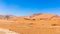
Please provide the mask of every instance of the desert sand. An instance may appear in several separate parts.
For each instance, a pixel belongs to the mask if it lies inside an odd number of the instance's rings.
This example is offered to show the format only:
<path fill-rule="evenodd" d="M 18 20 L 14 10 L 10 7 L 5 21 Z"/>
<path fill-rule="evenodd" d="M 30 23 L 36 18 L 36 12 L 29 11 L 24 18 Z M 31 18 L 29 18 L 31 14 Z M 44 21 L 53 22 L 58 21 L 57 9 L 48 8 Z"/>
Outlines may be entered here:
<path fill-rule="evenodd" d="M 8 30 L 16 32 L 20 34 L 60 34 L 60 16 L 58 16 L 54 14 L 36 14 L 32 15 L 21 17 L 8 18 L 8 20 L 6 19 L 0 19 L 0 28 L 8 29 Z"/>
<path fill-rule="evenodd" d="M 6 29 L 0 28 L 0 34 L 19 34 L 19 33 L 11 31 Z"/>

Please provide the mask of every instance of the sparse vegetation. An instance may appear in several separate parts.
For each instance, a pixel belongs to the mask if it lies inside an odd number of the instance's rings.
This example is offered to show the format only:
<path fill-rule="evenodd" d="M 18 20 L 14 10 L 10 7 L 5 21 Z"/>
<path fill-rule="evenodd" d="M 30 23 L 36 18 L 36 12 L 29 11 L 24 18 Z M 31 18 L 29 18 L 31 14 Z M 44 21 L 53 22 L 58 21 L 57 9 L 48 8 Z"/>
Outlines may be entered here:
<path fill-rule="evenodd" d="M 37 34 L 38 33 L 38 34 L 49 34 L 50 33 L 51 34 L 51 33 L 53 34 L 59 32 L 60 33 L 59 30 L 60 30 L 60 27 L 57 28 L 52 28 L 52 26 L 56 26 L 57 25 L 60 24 L 60 21 L 57 19 L 57 17 L 55 17 L 55 19 L 52 20 L 47 20 L 51 18 L 52 19 L 53 17 L 51 15 L 50 16 L 49 15 L 48 16 L 46 15 L 47 16 L 43 15 L 43 16 L 37 16 L 37 17 L 34 17 L 34 18 L 32 17 L 32 18 L 21 18 L 19 17 L 19 18 L 14 18 L 14 19 L 12 18 L 11 21 L 9 20 L 10 19 L 9 15 L 7 15 L 5 16 L 6 20 L 3 19 L 3 20 L 0 19 L 0 28 L 6 28 L 6 29 L 9 29 L 13 31 L 15 31 L 19 33 L 23 33 L 23 34 Z M 45 16 L 44 18 L 43 16 Z M 56 19 L 58 20 L 56 21 Z M 16 21 L 14 21 L 15 19 Z M 42 15 L 42 14 L 39 14 Z M 18 21 L 18 22 L 15 22 Z M 57 23 L 57 22 L 59 22 Z M 56 31 L 55 30 L 56 29 Z M 56 32 L 56 31 L 58 31 Z M 52 17 L 52 18 L 51 18 Z M 39 19 L 39 20 L 38 19 Z M 13 21 L 13 22 L 12 22 Z M 51 27 L 51 28 L 50 27 Z M 52 28 L 52 29 L 51 29 Z"/>
<path fill-rule="evenodd" d="M 31 20 L 35 20 L 37 19 L 33 19 Z"/>
<path fill-rule="evenodd" d="M 8 20 L 10 18 L 9 15 L 7 15 L 4 17 Z"/>
<path fill-rule="evenodd" d="M 52 26 L 56 26 L 58 24 L 52 24 Z"/>
<path fill-rule="evenodd" d="M 29 20 L 31 19 L 25 18 L 23 19 L 28 20 Z"/>

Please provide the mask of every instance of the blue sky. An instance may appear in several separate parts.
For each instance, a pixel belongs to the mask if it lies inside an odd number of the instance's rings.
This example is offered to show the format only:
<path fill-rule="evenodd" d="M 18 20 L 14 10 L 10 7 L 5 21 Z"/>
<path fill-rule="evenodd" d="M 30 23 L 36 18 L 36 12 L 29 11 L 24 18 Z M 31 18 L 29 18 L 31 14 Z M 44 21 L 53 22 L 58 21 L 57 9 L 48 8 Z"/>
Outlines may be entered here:
<path fill-rule="evenodd" d="M 0 14 L 8 14 L 20 16 L 31 15 L 29 14 L 42 13 L 51 14 L 55 14 L 60 15 L 60 0 L 0 0 Z"/>

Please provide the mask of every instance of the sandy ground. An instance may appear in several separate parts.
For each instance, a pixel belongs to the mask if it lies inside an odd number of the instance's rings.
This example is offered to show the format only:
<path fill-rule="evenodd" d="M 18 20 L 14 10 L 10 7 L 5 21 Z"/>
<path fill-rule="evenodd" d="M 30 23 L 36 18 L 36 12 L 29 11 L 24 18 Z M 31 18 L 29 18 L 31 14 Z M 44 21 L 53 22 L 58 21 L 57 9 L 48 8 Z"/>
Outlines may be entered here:
<path fill-rule="evenodd" d="M 60 21 L 39 21 L 41 20 L 37 21 L 39 20 L 34 21 L 24 20 L 18 20 L 20 21 L 19 23 L 17 19 L 17 22 L 16 22 L 12 20 L 0 20 L 0 34 L 56 34 L 60 34 L 60 26 L 51 26 L 54 24 L 60 24 Z M 6 29 L 5 30 L 5 28 L 6 28 Z M 8 30 L 7 31 L 7 29 L 8 29 Z M 19 33 L 17 33 L 17 32 L 18 32 Z"/>
<path fill-rule="evenodd" d="M 19 22 L 19 21 L 7 20 L 0 20 L 0 22 Z"/>
<path fill-rule="evenodd" d="M 19 34 L 19 33 L 7 30 L 7 29 L 0 28 L 0 34 Z"/>

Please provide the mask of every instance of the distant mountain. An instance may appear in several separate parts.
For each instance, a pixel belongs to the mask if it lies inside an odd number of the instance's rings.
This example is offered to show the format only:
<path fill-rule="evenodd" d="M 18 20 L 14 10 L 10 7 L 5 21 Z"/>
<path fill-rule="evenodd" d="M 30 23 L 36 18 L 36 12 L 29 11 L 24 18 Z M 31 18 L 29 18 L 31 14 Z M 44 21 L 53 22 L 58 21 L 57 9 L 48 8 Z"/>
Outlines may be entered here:
<path fill-rule="evenodd" d="M 60 16 L 53 14 L 46 14 L 38 13 L 40 14 L 35 14 L 28 16 L 24 17 L 27 19 L 33 19 L 44 20 L 51 20 L 56 19 L 60 19 Z"/>
<path fill-rule="evenodd" d="M 0 15 L 0 19 L 3 19 L 7 17 L 9 18 L 13 18 L 17 16 L 9 15 Z"/>
<path fill-rule="evenodd" d="M 0 15 L 0 19 L 10 18 L 19 19 L 20 18 L 21 19 L 25 18 L 23 19 L 30 20 L 60 20 L 60 16 L 53 14 L 49 14 L 37 13 L 39 14 L 34 14 L 27 16 L 25 16 L 21 17 L 23 16 L 18 17 L 13 15 Z"/>
<path fill-rule="evenodd" d="M 11 31 L 18 32 L 20 34 L 60 34 L 60 16 L 53 14 L 47 14 L 37 13 L 39 14 L 34 14 L 26 16 L 22 16 L 18 17 L 13 15 L 0 15 L 0 18 L 3 18 L 1 19 L 0 20 L 0 28 L 2 28 L 7 29 Z M 8 18 L 9 16 L 10 19 L 9 20 L 5 20 L 6 16 Z M 1 32 L 1 31 L 0 30 L 0 32 Z"/>

